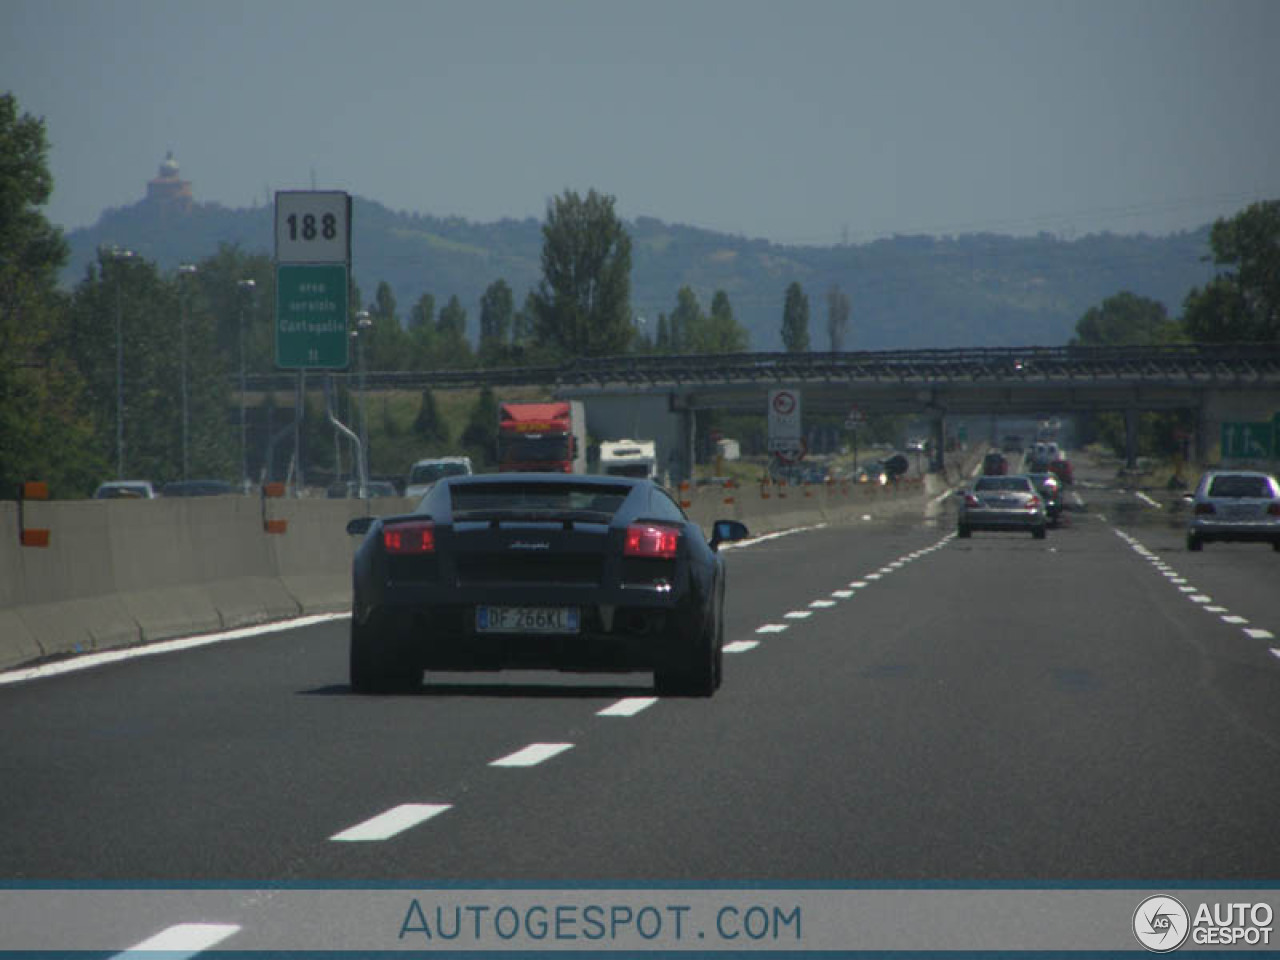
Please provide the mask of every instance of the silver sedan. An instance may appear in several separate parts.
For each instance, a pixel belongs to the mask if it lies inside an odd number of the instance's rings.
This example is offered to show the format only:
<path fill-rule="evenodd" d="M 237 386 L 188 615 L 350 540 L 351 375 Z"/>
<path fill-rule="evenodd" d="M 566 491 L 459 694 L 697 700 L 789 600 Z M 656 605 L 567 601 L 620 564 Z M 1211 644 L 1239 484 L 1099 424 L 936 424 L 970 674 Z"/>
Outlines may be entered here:
<path fill-rule="evenodd" d="M 1192 510 L 1187 530 L 1187 549 L 1198 552 L 1206 541 L 1239 541 L 1270 542 L 1274 550 L 1280 551 L 1280 484 L 1273 475 L 1257 471 L 1210 471 L 1202 477 L 1195 492 L 1191 497 Z"/>
<path fill-rule="evenodd" d="M 1043 499 L 1036 491 L 1030 478 L 1024 475 L 1006 476 L 983 476 L 976 479 L 971 490 L 962 492 L 959 507 L 957 537 L 968 538 L 973 530 L 1015 530 L 1030 531 L 1035 538 L 1042 539 L 1046 536 L 1046 513 Z"/>

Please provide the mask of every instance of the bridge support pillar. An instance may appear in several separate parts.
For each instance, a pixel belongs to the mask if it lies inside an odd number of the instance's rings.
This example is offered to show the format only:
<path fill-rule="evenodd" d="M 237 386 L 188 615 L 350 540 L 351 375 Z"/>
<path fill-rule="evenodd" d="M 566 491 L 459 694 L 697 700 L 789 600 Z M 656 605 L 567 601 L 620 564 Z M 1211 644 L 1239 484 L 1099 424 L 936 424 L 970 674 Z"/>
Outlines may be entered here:
<path fill-rule="evenodd" d="M 945 420 L 941 414 L 932 419 L 930 424 L 931 436 L 930 450 L 931 454 L 930 472 L 935 473 L 945 472 Z"/>
<path fill-rule="evenodd" d="M 1134 406 L 1127 406 L 1124 411 L 1125 435 L 1125 454 L 1126 468 L 1131 470 L 1136 468 L 1138 452 L 1138 435 L 1139 413 L 1138 408 Z"/>
<path fill-rule="evenodd" d="M 681 413 L 681 429 L 685 456 L 683 466 L 684 474 L 682 478 L 692 484 L 694 480 L 696 457 L 696 409 L 688 408 Z"/>

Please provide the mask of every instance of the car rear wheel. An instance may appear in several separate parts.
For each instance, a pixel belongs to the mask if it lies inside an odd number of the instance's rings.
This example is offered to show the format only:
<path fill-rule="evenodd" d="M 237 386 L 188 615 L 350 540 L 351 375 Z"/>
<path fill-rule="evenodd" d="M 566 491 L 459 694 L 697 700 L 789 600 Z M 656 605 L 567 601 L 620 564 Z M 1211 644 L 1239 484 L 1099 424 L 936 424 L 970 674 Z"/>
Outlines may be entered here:
<path fill-rule="evenodd" d="M 708 622 L 704 628 L 702 635 L 684 664 L 655 670 L 655 691 L 661 696 L 711 697 L 720 684 L 722 661 L 722 649 L 716 619 L 716 623 Z"/>
<path fill-rule="evenodd" d="M 413 692 L 421 687 L 423 671 L 413 660 L 405 655 L 403 644 L 395 634 L 379 629 L 378 618 L 374 617 L 361 625 L 353 615 L 351 628 L 349 671 L 351 688 L 358 693 L 390 693 Z"/>
<path fill-rule="evenodd" d="M 1046 539 L 1046 530 L 1044 526 L 1039 527 L 1033 528 L 1032 532 L 1033 538 L 1040 540 Z"/>
<path fill-rule="evenodd" d="M 1194 535 L 1188 535 L 1187 540 L 1187 548 L 1189 551 L 1196 552 L 1201 551 L 1203 546 L 1203 541 L 1198 537 Z"/>

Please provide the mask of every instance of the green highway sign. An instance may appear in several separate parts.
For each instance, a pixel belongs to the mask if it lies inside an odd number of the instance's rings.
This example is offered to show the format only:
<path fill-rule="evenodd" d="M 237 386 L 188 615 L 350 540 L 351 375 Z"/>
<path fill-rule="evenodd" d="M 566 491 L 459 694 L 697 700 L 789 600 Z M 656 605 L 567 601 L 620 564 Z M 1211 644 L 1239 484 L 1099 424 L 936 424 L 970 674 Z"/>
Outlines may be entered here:
<path fill-rule="evenodd" d="M 348 303 L 348 267 L 344 264 L 306 265 L 281 264 L 276 267 L 276 366 L 287 369 L 344 369 L 349 366 Z"/>
<path fill-rule="evenodd" d="M 1221 456 L 1226 459 L 1268 459 L 1276 456 L 1275 426 L 1274 422 L 1224 422 L 1222 426 L 1221 441 Z"/>

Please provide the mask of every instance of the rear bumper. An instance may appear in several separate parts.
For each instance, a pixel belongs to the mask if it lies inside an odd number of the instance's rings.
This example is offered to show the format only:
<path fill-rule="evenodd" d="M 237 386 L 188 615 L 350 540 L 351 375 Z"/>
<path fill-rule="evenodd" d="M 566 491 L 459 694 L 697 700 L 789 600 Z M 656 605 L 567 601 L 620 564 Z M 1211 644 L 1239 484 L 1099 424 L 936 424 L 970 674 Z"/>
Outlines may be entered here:
<path fill-rule="evenodd" d="M 1208 522 L 1192 521 L 1188 528 L 1188 535 L 1196 537 L 1205 542 L 1217 541 L 1222 542 L 1234 541 L 1243 542 L 1280 542 L 1280 524 L 1272 523 L 1250 523 Z"/>
<path fill-rule="evenodd" d="M 1033 513 L 1007 511 L 975 510 L 962 513 L 958 519 L 958 525 L 974 530 L 1032 530 L 1044 528 L 1046 524 L 1046 516 L 1042 513 Z"/>

